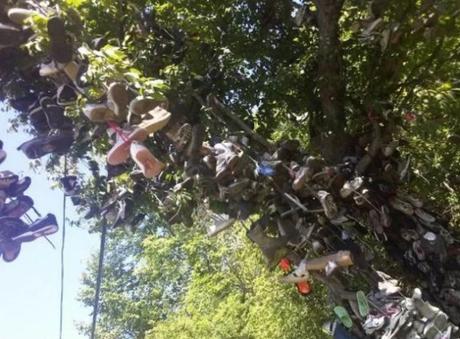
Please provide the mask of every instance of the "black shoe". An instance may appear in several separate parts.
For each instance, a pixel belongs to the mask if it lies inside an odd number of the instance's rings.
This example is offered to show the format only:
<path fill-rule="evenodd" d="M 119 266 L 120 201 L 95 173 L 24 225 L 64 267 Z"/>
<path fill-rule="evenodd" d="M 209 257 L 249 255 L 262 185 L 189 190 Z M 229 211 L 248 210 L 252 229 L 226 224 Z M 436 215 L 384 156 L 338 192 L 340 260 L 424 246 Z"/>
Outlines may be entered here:
<path fill-rule="evenodd" d="M 0 243 L 4 241 L 10 240 L 15 237 L 28 230 L 28 226 L 21 219 L 9 217 L 0 217 Z"/>
<path fill-rule="evenodd" d="M 61 106 L 65 106 L 73 104 L 77 100 L 78 96 L 76 92 L 71 86 L 64 84 L 59 87 L 57 91 L 57 104 Z"/>
<path fill-rule="evenodd" d="M 23 216 L 29 209 L 33 207 L 34 203 L 33 199 L 28 196 L 21 196 L 17 198 L 13 200 L 12 200 L 3 207 L 2 214 L 5 216 L 15 218 L 19 218 Z"/>
<path fill-rule="evenodd" d="M 48 20 L 47 27 L 50 40 L 50 54 L 56 62 L 66 64 L 72 61 L 72 46 L 69 42 L 66 34 L 65 25 L 63 21 L 58 17 L 53 17 Z"/>
<path fill-rule="evenodd" d="M 2 149 L 0 149 L 0 164 L 3 163 L 4 160 L 6 159 L 7 155 L 6 151 L 5 151 Z"/>
<path fill-rule="evenodd" d="M 61 178 L 60 181 L 63 186 L 66 195 L 70 196 L 75 195 L 70 193 L 72 193 L 76 190 L 78 186 L 77 183 L 77 177 L 73 175 L 69 175 Z"/>
<path fill-rule="evenodd" d="M 72 120 L 64 115 L 64 108 L 55 104 L 53 100 L 49 98 L 45 98 L 40 101 L 40 103 L 43 111 L 46 117 L 47 122 L 50 129 L 54 129 L 65 130 L 73 129 L 74 126 Z"/>
<path fill-rule="evenodd" d="M 88 220 L 89 219 L 93 218 L 94 216 L 100 212 L 98 207 L 94 205 L 91 205 L 90 208 L 84 216 L 84 219 Z"/>
<path fill-rule="evenodd" d="M 18 46 L 23 42 L 24 38 L 24 33 L 20 30 L 12 26 L 0 23 L 0 45 L 1 47 Z"/>
<path fill-rule="evenodd" d="M 28 118 L 31 124 L 37 132 L 42 133 L 46 132 L 50 130 L 50 128 L 48 124 L 47 118 L 43 109 L 39 106 L 32 109 L 29 113 Z"/>
<path fill-rule="evenodd" d="M 42 236 L 45 236 L 53 234 L 59 230 L 56 218 L 53 214 L 47 214 L 46 216 L 39 219 L 32 223 L 26 231 L 15 237 L 13 237 L 13 240 L 20 243 L 25 242 L 29 242 L 34 240 Z"/>
<path fill-rule="evenodd" d="M 28 189 L 31 184 L 31 178 L 27 176 L 20 179 L 14 183 L 6 190 L 7 194 L 11 197 L 17 197 L 21 195 Z"/>
<path fill-rule="evenodd" d="M 47 154 L 54 153 L 61 155 L 66 153 L 70 148 L 74 140 L 73 133 L 62 132 L 58 134 L 50 136 L 40 136 L 26 142 L 19 146 L 17 149 L 23 151 L 29 159 L 36 159 L 41 157 Z"/>
<path fill-rule="evenodd" d="M 128 171 L 131 168 L 125 164 L 118 165 L 114 166 L 107 164 L 106 166 L 107 174 L 107 178 L 108 180 L 112 178 L 116 177 Z"/>
<path fill-rule="evenodd" d="M 19 177 L 15 174 L 10 171 L 6 170 L 4 171 L 0 171 L 0 190 L 6 190 L 12 185 L 18 181 Z"/>
<path fill-rule="evenodd" d="M 0 257 L 2 254 L 4 262 L 11 262 L 15 260 L 19 255 L 21 250 L 21 244 L 20 242 L 10 241 L 5 241 L 0 243 Z"/>

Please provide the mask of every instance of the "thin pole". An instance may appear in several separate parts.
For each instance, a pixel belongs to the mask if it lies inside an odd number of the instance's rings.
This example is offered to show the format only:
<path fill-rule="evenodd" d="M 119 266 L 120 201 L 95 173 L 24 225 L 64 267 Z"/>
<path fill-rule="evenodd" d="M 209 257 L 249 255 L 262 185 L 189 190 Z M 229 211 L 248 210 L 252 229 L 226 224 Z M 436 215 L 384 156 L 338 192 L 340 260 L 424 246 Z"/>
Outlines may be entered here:
<path fill-rule="evenodd" d="M 94 305 L 92 322 L 91 335 L 90 339 L 95 339 L 95 334 L 97 319 L 99 308 L 100 290 L 103 272 L 103 263 L 104 257 L 105 243 L 107 227 L 106 222 L 104 217 L 102 225 L 102 230 L 100 243 L 100 247 L 98 267 L 96 286 Z"/>
<path fill-rule="evenodd" d="M 66 232 L 66 196 L 64 191 L 63 196 L 62 211 L 62 237 L 60 258 L 61 260 L 61 273 L 60 296 L 60 311 L 59 334 L 59 339 L 62 339 L 63 329 L 63 312 L 64 290 L 64 279 L 65 275 L 64 262 L 65 244 Z M 64 176 L 68 175 L 67 174 L 67 158 L 68 157 L 64 156 Z M 36 211 L 37 215 L 39 213 Z"/>

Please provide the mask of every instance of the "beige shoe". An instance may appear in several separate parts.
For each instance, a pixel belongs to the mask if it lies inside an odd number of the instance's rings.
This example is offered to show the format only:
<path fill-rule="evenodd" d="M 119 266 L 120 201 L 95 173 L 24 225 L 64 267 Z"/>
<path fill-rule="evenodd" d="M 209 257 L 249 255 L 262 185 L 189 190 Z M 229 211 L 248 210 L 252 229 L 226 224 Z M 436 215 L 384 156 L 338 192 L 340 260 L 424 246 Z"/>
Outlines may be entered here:
<path fill-rule="evenodd" d="M 80 66 L 77 62 L 73 61 L 70 62 L 66 64 L 59 64 L 60 67 L 70 80 L 75 83 L 77 79 L 80 67 Z"/>
<path fill-rule="evenodd" d="M 24 25 L 26 19 L 27 19 L 33 15 L 38 13 L 34 11 L 22 8 L 11 8 L 8 12 L 8 18 L 14 23 L 20 25 Z"/>
<path fill-rule="evenodd" d="M 105 122 L 111 120 L 116 120 L 116 118 L 114 112 L 108 108 L 105 104 L 89 104 L 87 105 L 86 105 L 83 111 L 83 112 L 87 118 L 91 121 L 96 123 L 100 123 Z"/>
<path fill-rule="evenodd" d="M 171 113 L 162 108 L 158 106 L 152 110 L 148 113 L 151 119 L 145 120 L 141 122 L 130 136 L 129 138 L 135 140 L 145 140 L 149 135 L 158 131 L 165 127 L 169 121 L 170 117 L 171 117 Z"/>
<path fill-rule="evenodd" d="M 143 116 L 156 107 L 164 104 L 165 102 L 160 101 L 149 98 L 137 97 L 130 102 L 129 106 L 129 110 L 131 114 L 139 116 Z"/>
<path fill-rule="evenodd" d="M 115 82 L 110 85 L 107 92 L 107 104 L 117 116 L 117 120 L 121 121 L 126 119 L 127 115 L 127 111 L 129 102 L 129 95 L 125 85 L 121 83 Z"/>
<path fill-rule="evenodd" d="M 47 77 L 57 75 L 60 71 L 57 64 L 53 61 L 49 62 L 51 63 L 43 64 L 41 64 L 40 67 L 39 71 L 39 75 L 43 77 Z"/>

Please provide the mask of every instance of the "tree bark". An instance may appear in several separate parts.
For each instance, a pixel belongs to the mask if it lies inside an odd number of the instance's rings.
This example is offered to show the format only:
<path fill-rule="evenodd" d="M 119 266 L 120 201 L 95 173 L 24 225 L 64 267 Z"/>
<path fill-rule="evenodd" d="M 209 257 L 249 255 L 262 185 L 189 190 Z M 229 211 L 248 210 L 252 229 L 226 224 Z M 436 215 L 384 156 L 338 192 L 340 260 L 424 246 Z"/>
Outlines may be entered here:
<path fill-rule="evenodd" d="M 339 38 L 339 19 L 344 0 L 314 0 L 317 10 L 317 19 L 319 32 L 318 75 L 319 91 L 322 110 L 322 116 L 316 118 L 313 122 L 320 133 L 317 139 L 313 141 L 314 146 L 318 147 L 325 158 L 331 161 L 336 161 L 344 155 L 349 147 L 345 130 L 346 124 L 346 117 L 344 107 L 345 87 L 343 79 L 341 46 Z"/>
<path fill-rule="evenodd" d="M 342 56 L 339 38 L 339 26 L 338 22 L 341 10 L 343 4 L 343 0 L 314 0 L 317 7 L 317 14 L 319 33 L 319 68 L 318 66 L 320 96 L 323 112 L 326 118 L 326 125 L 333 133 L 338 132 L 343 132 L 345 125 L 345 116 L 343 106 L 345 87 L 343 83 L 342 70 Z"/>

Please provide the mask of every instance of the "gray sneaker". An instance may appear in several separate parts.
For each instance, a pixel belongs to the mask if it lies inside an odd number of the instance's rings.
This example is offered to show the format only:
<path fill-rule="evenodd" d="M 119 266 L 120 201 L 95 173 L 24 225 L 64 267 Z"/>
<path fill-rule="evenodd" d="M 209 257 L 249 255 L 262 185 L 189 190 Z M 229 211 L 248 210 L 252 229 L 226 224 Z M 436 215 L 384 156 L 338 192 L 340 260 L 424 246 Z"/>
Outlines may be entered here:
<path fill-rule="evenodd" d="M 320 202 L 324 210 L 325 215 L 330 219 L 334 219 L 337 215 L 339 211 L 337 206 L 332 195 L 330 193 L 321 190 L 317 192 Z"/>
<path fill-rule="evenodd" d="M 396 210 L 397 210 L 409 216 L 414 214 L 414 209 L 411 204 L 408 203 L 397 198 L 397 197 L 393 197 L 389 199 L 390 206 Z"/>

